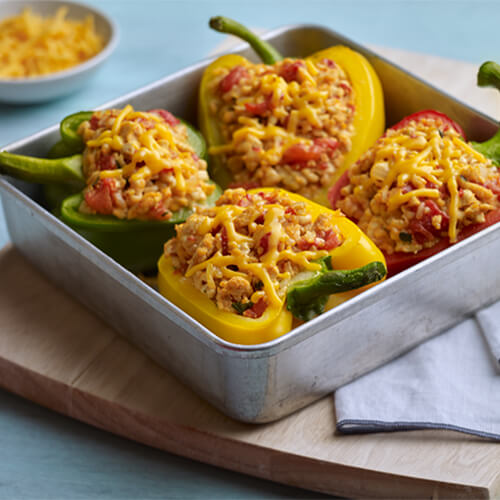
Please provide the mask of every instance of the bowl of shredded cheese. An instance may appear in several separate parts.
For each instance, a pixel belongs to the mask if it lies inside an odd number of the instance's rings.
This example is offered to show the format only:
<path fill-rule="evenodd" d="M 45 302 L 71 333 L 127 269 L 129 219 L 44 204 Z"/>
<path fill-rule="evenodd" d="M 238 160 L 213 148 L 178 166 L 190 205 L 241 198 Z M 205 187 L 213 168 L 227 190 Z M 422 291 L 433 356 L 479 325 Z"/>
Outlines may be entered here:
<path fill-rule="evenodd" d="M 83 87 L 94 73 L 114 50 L 118 42 L 118 31 L 114 22 L 107 16 L 95 8 L 74 2 L 37 0 L 29 2 L 9 1 L 0 1 L 0 101 L 12 103 L 26 104 L 46 101 L 67 95 Z"/>

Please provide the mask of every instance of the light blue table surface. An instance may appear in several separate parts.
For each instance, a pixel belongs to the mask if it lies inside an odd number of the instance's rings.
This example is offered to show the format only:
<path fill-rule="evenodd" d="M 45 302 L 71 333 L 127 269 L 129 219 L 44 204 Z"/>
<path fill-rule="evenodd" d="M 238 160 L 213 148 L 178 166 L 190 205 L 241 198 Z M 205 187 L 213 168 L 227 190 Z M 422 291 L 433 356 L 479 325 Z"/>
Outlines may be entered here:
<path fill-rule="evenodd" d="M 294 0 L 213 1 L 205 0 L 172 1 L 166 0 L 87 0 L 116 19 L 121 31 L 121 42 L 115 53 L 86 89 L 69 97 L 47 104 L 25 107 L 17 107 L 0 104 L 0 147 L 54 124 L 67 114 L 82 109 L 89 109 L 153 81 L 207 56 L 222 41 L 222 35 L 210 31 L 206 25 L 209 17 L 218 13 L 234 17 L 250 26 L 271 28 L 293 23 L 313 23 L 325 25 L 363 44 L 372 44 L 421 52 L 478 63 L 489 59 L 500 60 L 499 44 L 500 1 L 452 1 L 354 0 L 350 1 Z M 118 438 L 56 414 L 0 390 L 0 499 L 117 498 L 319 498 L 318 494 L 278 485 L 203 465 Z M 9 240 L 0 207 L 0 247 Z"/>

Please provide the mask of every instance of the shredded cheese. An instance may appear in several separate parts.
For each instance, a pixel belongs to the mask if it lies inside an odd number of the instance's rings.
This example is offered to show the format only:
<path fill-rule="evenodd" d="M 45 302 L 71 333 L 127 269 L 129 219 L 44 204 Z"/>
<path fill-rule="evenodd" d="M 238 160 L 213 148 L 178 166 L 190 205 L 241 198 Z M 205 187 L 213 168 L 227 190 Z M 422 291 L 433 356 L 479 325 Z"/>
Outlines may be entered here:
<path fill-rule="evenodd" d="M 187 192 L 186 177 L 196 173 L 196 165 L 191 166 L 187 160 L 191 156 L 191 152 L 183 151 L 179 149 L 169 128 L 162 122 L 161 118 L 150 113 L 135 112 L 131 105 L 127 105 L 116 118 L 111 129 L 104 129 L 98 137 L 87 142 L 87 147 L 98 148 L 106 144 L 118 152 L 123 147 L 124 142 L 121 136 L 122 129 L 126 124 L 138 119 L 150 120 L 153 126 L 138 137 L 139 145 L 132 157 L 132 161 L 123 167 L 122 171 L 124 177 L 129 177 L 132 181 L 148 175 L 155 175 L 165 169 L 173 169 L 176 181 L 176 190 L 180 193 Z M 100 173 L 101 177 L 105 177 L 109 175 Z M 143 167 L 138 167 L 143 163 L 147 165 Z M 165 141 L 167 148 L 161 142 Z"/>
<path fill-rule="evenodd" d="M 270 269 L 277 269 L 280 261 L 289 261 L 299 265 L 302 270 L 312 271 L 321 269 L 321 265 L 316 261 L 329 254 L 328 250 L 313 250 L 293 251 L 286 247 L 287 235 L 283 226 L 283 219 L 285 215 L 285 208 L 278 204 L 270 203 L 265 205 L 266 211 L 263 224 L 257 233 L 252 237 L 242 234 L 236 230 L 234 222 L 237 216 L 245 211 L 244 207 L 236 205 L 220 205 L 209 209 L 211 216 L 204 219 L 198 228 L 198 234 L 203 235 L 212 232 L 221 226 L 225 228 L 227 240 L 227 245 L 230 255 L 223 255 L 220 250 L 206 260 L 189 267 L 185 274 L 186 279 L 192 277 L 200 271 L 205 271 L 208 283 L 213 287 L 215 286 L 213 274 L 214 269 L 220 269 L 224 277 L 247 276 L 242 271 L 252 274 L 262 281 L 263 291 L 254 292 L 251 299 L 257 301 L 259 297 L 266 297 L 270 307 L 281 308 L 285 298 L 280 292 L 280 283 L 272 279 L 269 273 Z M 254 240 L 259 240 L 267 234 L 268 248 L 263 256 L 256 262 L 248 261 L 248 257 L 238 249 L 240 245 L 251 245 Z M 280 274 L 281 278 L 290 278 L 290 273 L 286 272 Z M 236 266 L 238 271 L 230 270 L 227 266 Z M 252 223 L 262 214 L 257 212 Z M 341 249 L 345 243 L 336 249 Z"/>
<path fill-rule="evenodd" d="M 27 8 L 19 15 L 5 19 L 0 22 L 0 78 L 20 78 L 44 75 L 64 70 L 87 60 L 102 50 L 103 46 L 103 39 L 95 32 L 93 16 L 88 16 L 84 21 L 71 20 L 66 18 L 68 7 L 60 7 L 53 17 L 44 18 Z"/>
<path fill-rule="evenodd" d="M 398 179 L 398 186 L 403 184 L 413 175 L 417 175 L 432 183 L 436 187 L 416 189 L 403 193 L 392 190 L 387 203 L 388 209 L 392 210 L 409 201 L 412 197 L 440 199 L 441 195 L 439 189 L 443 186 L 447 186 L 449 194 L 448 211 L 449 218 L 448 235 L 451 242 L 455 242 L 457 238 L 457 229 L 459 214 L 459 194 L 457 179 L 465 169 L 469 166 L 467 162 L 461 161 L 461 155 L 466 154 L 471 155 L 477 160 L 483 163 L 488 160 L 455 135 L 443 135 L 437 128 L 429 132 L 429 139 L 424 148 L 418 152 L 419 140 L 402 133 L 389 135 L 383 139 L 384 146 L 377 154 L 377 158 L 394 157 L 389 171 L 383 183 L 383 187 L 389 188 Z"/>

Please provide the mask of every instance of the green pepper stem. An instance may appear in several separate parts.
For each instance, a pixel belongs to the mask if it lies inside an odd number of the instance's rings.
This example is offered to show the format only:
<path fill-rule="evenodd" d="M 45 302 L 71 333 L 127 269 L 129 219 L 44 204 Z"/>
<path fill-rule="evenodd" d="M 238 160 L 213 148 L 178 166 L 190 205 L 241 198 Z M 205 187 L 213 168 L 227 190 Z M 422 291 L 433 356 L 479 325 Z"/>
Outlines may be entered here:
<path fill-rule="evenodd" d="M 477 84 L 482 87 L 493 87 L 500 90 L 500 65 L 491 61 L 489 61 L 482 64 L 478 70 L 477 79 Z M 497 167 L 500 167 L 500 129 L 489 139 L 481 143 L 471 141 L 471 145 L 479 152 L 488 158 L 492 160 Z"/>
<path fill-rule="evenodd" d="M 485 87 L 491 86 L 500 89 L 500 65 L 496 63 L 491 61 L 487 61 L 480 66 L 477 77 L 477 82 L 478 86 Z"/>
<path fill-rule="evenodd" d="M 376 261 L 356 269 L 348 270 L 322 270 L 313 274 L 311 278 L 296 282 L 291 285 L 287 293 L 287 308 L 298 318 L 306 321 L 323 312 L 329 295 L 354 290 L 378 281 L 382 279 L 387 273 L 385 265 L 381 262 Z"/>
<path fill-rule="evenodd" d="M 55 159 L 46 159 L 14 154 L 6 152 L 0 152 L 0 173 L 12 176 L 26 181 L 44 184 L 49 183 L 63 183 L 83 187 L 85 183 L 82 171 L 82 154 L 73 155 L 73 156 Z"/>
<path fill-rule="evenodd" d="M 283 58 L 279 52 L 272 46 L 263 40 L 244 26 L 237 22 L 229 18 L 221 16 L 211 17 L 209 23 L 210 27 L 220 32 L 234 35 L 249 43 L 265 64 L 273 64 L 282 60 Z"/>

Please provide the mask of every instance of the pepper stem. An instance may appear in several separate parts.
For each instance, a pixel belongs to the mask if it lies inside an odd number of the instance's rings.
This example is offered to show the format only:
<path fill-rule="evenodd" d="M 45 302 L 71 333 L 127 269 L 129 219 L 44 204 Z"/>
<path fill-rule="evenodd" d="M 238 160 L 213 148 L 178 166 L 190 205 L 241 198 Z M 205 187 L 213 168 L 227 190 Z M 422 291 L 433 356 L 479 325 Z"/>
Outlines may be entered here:
<path fill-rule="evenodd" d="M 265 64 L 273 64 L 282 60 L 283 58 L 279 52 L 275 48 L 252 32 L 247 28 L 241 24 L 229 18 L 221 16 L 211 17 L 209 23 L 210 27 L 215 30 L 224 33 L 234 35 L 249 43 Z"/>
<path fill-rule="evenodd" d="M 489 60 L 481 65 L 478 71 L 477 80 L 477 84 L 482 87 L 493 87 L 500 90 L 500 65 Z M 489 139 L 481 143 L 471 141 L 471 145 L 479 152 L 488 158 L 492 160 L 497 167 L 500 167 L 500 129 Z"/>
<path fill-rule="evenodd" d="M 309 320 L 323 312 L 328 299 L 331 294 L 344 292 L 360 288 L 370 284 L 381 280 L 387 273 L 385 265 L 381 262 L 375 261 L 359 268 L 348 270 L 328 270 L 326 263 L 321 271 L 313 273 L 312 277 L 292 283 L 287 293 L 287 309 L 291 311 L 294 316 L 305 321 Z"/>
<path fill-rule="evenodd" d="M 19 155 L 6 152 L 0 152 L 0 173 L 30 182 L 45 184 L 48 183 L 60 183 L 83 187 L 85 183 L 82 171 L 82 155 L 80 154 L 62 158 L 54 159 L 48 159 Z"/>
<path fill-rule="evenodd" d="M 487 61 L 480 66 L 477 77 L 477 82 L 478 86 L 485 87 L 491 86 L 500 89 L 500 65 L 496 63 L 491 61 Z"/>

